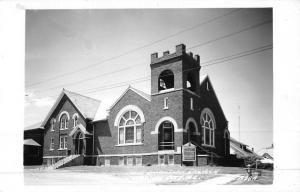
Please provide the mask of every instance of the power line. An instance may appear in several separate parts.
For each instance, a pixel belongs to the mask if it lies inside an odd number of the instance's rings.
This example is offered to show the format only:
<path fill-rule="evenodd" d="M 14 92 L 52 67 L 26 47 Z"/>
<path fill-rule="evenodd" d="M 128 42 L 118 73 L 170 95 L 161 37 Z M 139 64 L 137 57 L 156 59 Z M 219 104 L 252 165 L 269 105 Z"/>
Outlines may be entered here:
<path fill-rule="evenodd" d="M 127 70 L 135 66 L 136 66 L 140 65 L 138 64 L 134 65 L 131 65 L 133 66 L 123 68 L 118 70 L 113 71 L 104 73 L 88 78 L 84 79 L 69 83 L 60 85 L 58 86 L 53 87 L 38 91 L 38 93 L 39 93 L 55 89 L 60 88 L 64 86 L 67 86 L 77 84 L 83 83 L 87 81 L 93 80 L 101 77 L 114 74 L 120 72 Z"/>
<path fill-rule="evenodd" d="M 236 34 L 261 26 L 271 22 L 273 20 L 268 20 L 263 22 L 262 22 L 248 27 L 238 31 L 222 36 L 215 39 L 213 39 L 203 43 L 197 44 L 186 49 L 192 49 L 203 46 L 204 45 L 217 41 L 222 39 L 227 38 Z M 64 84 L 54 87 L 40 91 L 38 92 L 42 92 L 47 91 L 54 89 L 62 87 L 60 86 L 72 85 L 78 83 L 84 83 L 82 82 L 93 80 L 93 79 L 108 75 L 110 75 L 110 73 L 114 73 L 129 69 L 135 66 L 139 65 L 140 64 L 136 64 L 123 69 L 114 71 L 100 75 L 94 76 L 94 77 L 81 80 L 72 83 L 66 84 Z"/>
<path fill-rule="evenodd" d="M 230 37 L 239 33 L 241 33 L 245 31 L 253 29 L 258 27 L 272 22 L 272 20 L 268 20 L 263 22 L 262 22 L 248 27 L 241 30 L 237 31 L 236 32 L 225 35 L 212 40 L 207 41 L 193 46 L 188 48 L 189 49 L 193 49 L 197 47 L 203 46 L 204 45 L 209 44 L 216 41 L 226 38 Z"/>
<path fill-rule="evenodd" d="M 218 64 L 233 60 L 239 58 L 243 57 L 257 53 L 270 49 L 272 49 L 272 46 L 270 45 L 266 45 L 268 46 L 263 46 L 258 48 L 247 51 L 243 51 L 243 52 L 225 57 L 220 58 L 205 62 L 203 63 L 211 63 L 209 64 L 204 65 L 201 67 L 206 67 L 212 65 Z M 150 80 L 150 76 L 147 76 L 145 77 L 134 79 L 130 81 L 126 81 L 108 85 L 103 86 L 99 87 L 91 88 L 77 91 L 84 91 L 82 92 L 80 93 L 92 93 L 110 89 L 124 86 L 129 84 L 127 83 L 137 83 L 145 81 Z M 194 68 L 190 68 L 192 69 L 184 70 L 182 72 L 196 69 Z M 31 101 L 29 102 L 24 102 L 27 103 L 33 103 L 38 101 Z M 56 95 L 50 96 L 48 97 L 53 97 L 58 96 L 57 93 Z M 218 60 L 222 59 L 224 60 L 220 61 Z M 216 62 L 214 63 L 213 61 L 218 61 Z M 241 53 L 245 53 L 246 54 L 241 54 Z M 85 91 L 89 91 L 87 92 L 83 92 Z M 228 59 L 223 59 L 225 58 L 227 58 Z"/>
<path fill-rule="evenodd" d="M 272 47 L 272 43 L 268 45 L 264 46 L 250 50 L 245 51 L 235 54 L 220 58 L 215 59 L 201 63 L 201 67 L 206 67 L 206 66 L 218 64 L 218 63 L 232 60 L 241 57 L 239 56 L 244 56 L 246 55 L 264 51 L 265 50 L 269 49 Z M 77 81 L 73 83 L 65 84 L 47 89 L 47 90 L 38 91 L 35 93 L 39 93 L 54 89 L 63 87 L 64 86 L 76 84 L 80 83 L 84 83 L 86 81 L 91 80 L 95 78 L 101 77 L 102 74 L 94 77 L 83 80 Z M 114 73 L 115 73 L 126 70 L 134 66 L 136 66 L 137 65 L 133 65 L 133 66 L 129 67 L 119 70 L 114 71 L 107 73 L 103 74 L 105 75 L 108 75 Z M 202 65 L 205 64 L 207 65 Z M 138 65 L 140 64 L 136 64 Z"/>
<path fill-rule="evenodd" d="M 230 61 L 238 58 L 250 55 L 257 53 L 262 52 L 266 50 L 272 49 L 272 45 L 271 47 L 269 47 L 262 49 L 254 51 L 241 55 L 232 57 L 228 59 L 212 63 L 204 65 L 201 67 L 205 67 L 213 65 L 220 63 L 227 62 L 225 61 Z"/>
<path fill-rule="evenodd" d="M 61 74 L 48 79 L 44 80 L 28 85 L 27 87 L 31 87 L 56 79 L 64 77 L 68 75 L 69 75 L 80 72 L 83 70 L 85 70 L 99 65 L 111 60 L 113 60 L 139 50 L 147 47 L 157 43 L 168 39 L 183 33 L 188 31 L 193 30 L 201 26 L 212 22 L 221 18 L 229 15 L 241 10 L 242 9 L 236 9 L 227 13 L 213 18 L 201 23 L 194 26 L 180 31 L 170 35 L 154 41 L 145 45 L 135 48 L 121 54 L 104 60 L 97 63 L 86 66 L 79 69 Z"/>

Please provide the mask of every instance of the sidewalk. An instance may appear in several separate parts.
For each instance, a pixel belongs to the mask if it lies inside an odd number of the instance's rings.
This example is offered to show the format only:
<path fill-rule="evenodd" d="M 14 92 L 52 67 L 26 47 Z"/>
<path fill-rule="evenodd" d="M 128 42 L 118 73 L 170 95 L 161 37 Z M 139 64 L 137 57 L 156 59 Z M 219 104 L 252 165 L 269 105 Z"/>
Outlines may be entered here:
<path fill-rule="evenodd" d="M 197 184 L 194 185 L 223 185 L 228 183 L 232 181 L 241 176 L 242 175 L 236 174 L 228 174 L 224 175 L 210 179 Z"/>

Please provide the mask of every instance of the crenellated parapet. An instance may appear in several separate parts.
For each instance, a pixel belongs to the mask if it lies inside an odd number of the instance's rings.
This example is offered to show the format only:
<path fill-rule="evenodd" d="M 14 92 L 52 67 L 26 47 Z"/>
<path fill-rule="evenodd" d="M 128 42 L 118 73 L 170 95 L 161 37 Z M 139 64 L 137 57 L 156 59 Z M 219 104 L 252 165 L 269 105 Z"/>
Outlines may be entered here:
<path fill-rule="evenodd" d="M 193 53 L 191 52 L 186 53 L 186 48 L 185 44 L 178 44 L 180 45 L 176 45 L 176 50 L 175 52 L 170 54 L 170 51 L 164 51 L 162 56 L 160 57 L 158 57 L 158 53 L 152 53 L 151 56 L 151 65 L 163 62 L 169 60 L 176 59 L 182 57 L 184 57 L 196 64 L 198 67 L 200 64 L 200 56 L 198 55 L 193 56 Z"/>

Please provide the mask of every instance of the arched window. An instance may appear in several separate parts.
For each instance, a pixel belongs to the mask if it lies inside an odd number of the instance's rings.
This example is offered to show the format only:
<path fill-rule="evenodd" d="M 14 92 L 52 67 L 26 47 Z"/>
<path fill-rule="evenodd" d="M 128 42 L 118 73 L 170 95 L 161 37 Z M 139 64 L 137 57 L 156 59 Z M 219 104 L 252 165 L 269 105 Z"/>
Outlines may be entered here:
<path fill-rule="evenodd" d="M 50 130 L 53 131 L 54 131 L 55 121 L 55 119 L 53 117 L 50 121 Z"/>
<path fill-rule="evenodd" d="M 66 114 L 62 114 L 64 115 L 61 115 L 60 120 L 60 128 L 61 130 L 66 129 L 67 129 L 68 119 L 67 115 Z"/>
<path fill-rule="evenodd" d="M 203 139 L 202 141 L 203 145 L 207 146 L 211 146 L 214 147 L 215 145 L 215 133 L 216 125 L 215 120 L 213 114 L 210 109 L 206 108 L 202 111 L 200 118 L 200 122 L 202 127 L 202 131 Z"/>
<path fill-rule="evenodd" d="M 76 112 L 73 116 L 73 127 L 76 127 L 78 124 L 78 115 Z"/>
<path fill-rule="evenodd" d="M 174 75 L 172 71 L 170 70 L 166 70 L 164 71 L 159 75 L 158 86 L 158 91 L 160 91 L 169 89 L 174 88 Z"/>
<path fill-rule="evenodd" d="M 119 121 L 118 127 L 119 137 L 119 144 L 125 144 L 138 143 L 142 143 L 142 124 L 140 115 L 135 111 L 133 110 L 127 110 L 122 116 Z"/>
<path fill-rule="evenodd" d="M 188 126 L 187 135 L 188 133 L 188 142 L 193 141 L 195 143 L 197 143 L 197 137 L 196 128 L 193 122 L 190 122 Z"/>
<path fill-rule="evenodd" d="M 187 80 L 186 83 L 187 89 L 188 89 L 194 92 L 195 90 L 196 92 L 196 85 L 195 78 L 192 72 L 189 72 L 187 76 Z"/>

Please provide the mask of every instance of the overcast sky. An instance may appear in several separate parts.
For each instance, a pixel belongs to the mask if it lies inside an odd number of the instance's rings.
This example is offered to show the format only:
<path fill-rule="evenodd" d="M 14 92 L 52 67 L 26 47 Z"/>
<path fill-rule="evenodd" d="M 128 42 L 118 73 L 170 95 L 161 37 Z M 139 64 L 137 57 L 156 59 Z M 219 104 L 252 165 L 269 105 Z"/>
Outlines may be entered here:
<path fill-rule="evenodd" d="M 199 75 L 208 74 L 211 80 L 221 105 L 229 123 L 229 128 L 232 137 L 239 139 L 238 112 L 238 106 L 240 106 L 240 140 L 257 150 L 272 145 L 273 121 L 272 117 L 273 109 L 273 58 L 272 9 L 148 9 L 120 10 L 26 10 L 26 40 L 25 83 L 26 94 L 25 101 L 25 127 L 43 120 L 63 88 L 101 100 L 104 106 L 108 106 L 116 100 L 129 84 L 147 93 L 150 93 L 150 54 L 157 51 L 161 57 L 163 51 L 174 52 L 177 44 L 183 43 L 187 45 L 187 50 L 200 55 L 202 67 Z"/>

